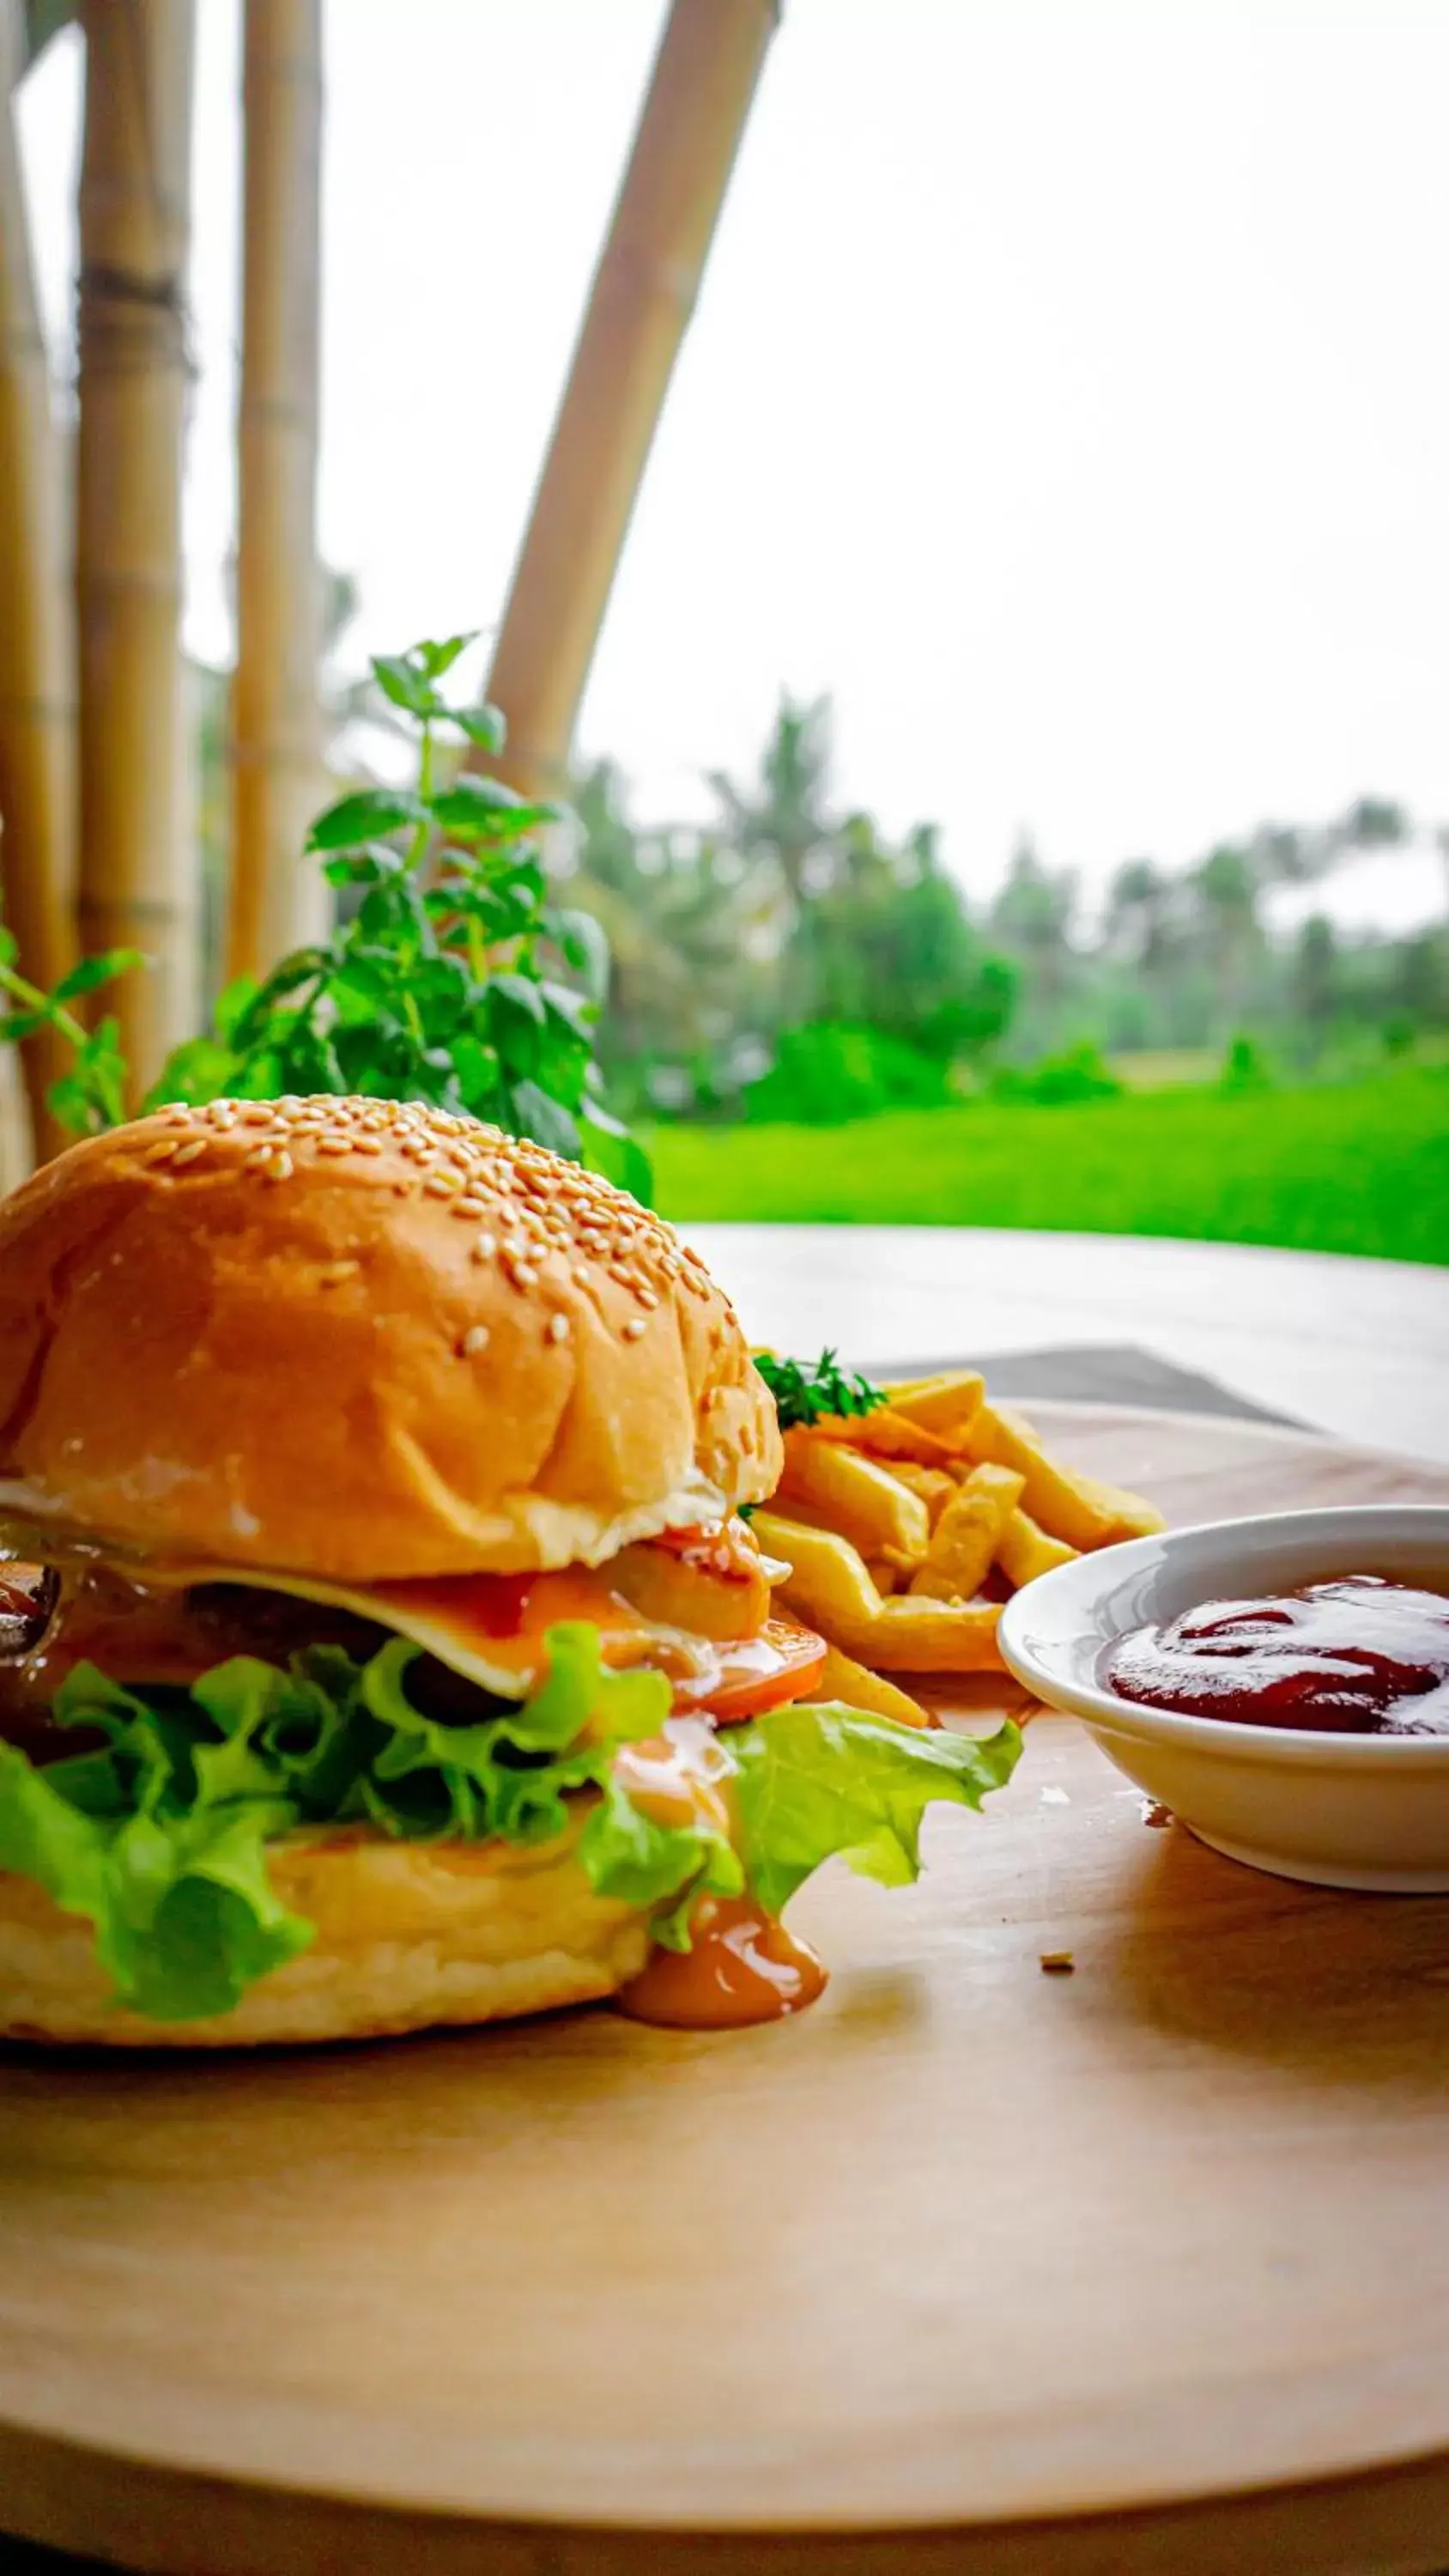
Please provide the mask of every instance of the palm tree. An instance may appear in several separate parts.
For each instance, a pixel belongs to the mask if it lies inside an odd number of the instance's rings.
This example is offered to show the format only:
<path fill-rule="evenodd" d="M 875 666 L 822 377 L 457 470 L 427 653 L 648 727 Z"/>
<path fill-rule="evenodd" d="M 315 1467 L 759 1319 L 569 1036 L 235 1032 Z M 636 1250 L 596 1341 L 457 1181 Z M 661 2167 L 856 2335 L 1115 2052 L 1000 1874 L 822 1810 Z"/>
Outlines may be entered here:
<path fill-rule="evenodd" d="M 781 941 L 770 890 L 762 891 L 736 853 L 713 836 L 667 830 L 639 833 L 629 817 L 622 782 L 613 764 L 602 760 L 573 784 L 571 802 L 576 822 L 576 847 L 562 887 L 568 902 L 595 915 L 608 935 L 611 954 L 610 997 L 603 1033 L 605 1054 L 618 1066 L 712 1057 L 727 1039 L 764 1018 L 768 973 Z"/>
<path fill-rule="evenodd" d="M 1240 1015 L 1250 958 L 1263 940 L 1258 916 L 1259 878 L 1248 853 L 1235 845 L 1221 844 L 1190 873 L 1189 883 L 1197 904 L 1206 947 L 1213 967 L 1221 1031 L 1226 1031 Z"/>
<path fill-rule="evenodd" d="M 832 752 L 830 700 L 796 701 L 783 692 L 755 785 L 742 788 L 724 772 L 711 772 L 708 780 L 720 804 L 723 837 L 744 856 L 775 861 L 792 904 L 798 908 L 809 896 L 809 861 L 831 847 L 838 827 L 827 807 Z"/>

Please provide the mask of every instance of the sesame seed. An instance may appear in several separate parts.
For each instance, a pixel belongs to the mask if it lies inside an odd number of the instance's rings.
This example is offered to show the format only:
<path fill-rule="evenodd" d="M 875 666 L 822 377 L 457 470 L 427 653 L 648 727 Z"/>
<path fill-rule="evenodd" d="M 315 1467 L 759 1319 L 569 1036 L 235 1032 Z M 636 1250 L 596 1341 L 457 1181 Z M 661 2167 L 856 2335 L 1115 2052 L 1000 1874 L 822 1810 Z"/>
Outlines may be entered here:
<path fill-rule="evenodd" d="M 623 1339 L 630 1341 L 638 1340 L 646 1330 L 646 1320 L 641 1317 L 630 1317 L 622 1327 Z"/>
<path fill-rule="evenodd" d="M 355 1148 L 355 1140 L 350 1136 L 328 1133 L 319 1135 L 316 1150 L 319 1155 L 334 1157 L 349 1155 Z"/>
<path fill-rule="evenodd" d="M 505 1259 L 505 1268 L 512 1284 L 519 1292 L 527 1292 L 537 1285 L 538 1270 L 522 1260 L 515 1259 L 510 1262 Z"/>
<path fill-rule="evenodd" d="M 240 1111 L 240 1123 L 247 1127 L 270 1126 L 273 1122 L 273 1110 L 269 1104 L 250 1104 Z"/>
<path fill-rule="evenodd" d="M 460 1185 L 454 1176 L 445 1172 L 435 1172 L 428 1173 L 423 1183 L 424 1194 L 434 1198 L 445 1199 L 454 1197 Z"/>
<path fill-rule="evenodd" d="M 166 1139 L 149 1148 L 142 1159 L 144 1167 L 157 1165 L 175 1156 L 180 1149 L 176 1140 Z"/>
<path fill-rule="evenodd" d="M 266 1171 L 266 1177 L 273 1182 L 280 1182 L 291 1177 L 295 1168 L 291 1155 L 280 1147 L 274 1149 L 270 1163 Z"/>
<path fill-rule="evenodd" d="M 380 1140 L 370 1131 L 364 1130 L 355 1140 L 353 1151 L 373 1159 L 382 1155 L 384 1148 Z"/>
<path fill-rule="evenodd" d="M 467 1358 L 477 1356 L 487 1345 L 490 1338 L 489 1327 L 478 1322 L 468 1328 L 461 1337 L 457 1345 L 458 1355 Z"/>
<path fill-rule="evenodd" d="M 173 1168 L 180 1168 L 193 1162 L 207 1151 L 208 1140 L 205 1136 L 201 1136 L 180 1145 L 175 1151 L 173 1159 Z"/>
<path fill-rule="evenodd" d="M 650 1311 L 657 1309 L 660 1300 L 651 1288 L 636 1284 L 633 1292 L 639 1304 Z"/>
<path fill-rule="evenodd" d="M 547 1327 L 547 1337 L 553 1344 L 560 1344 L 568 1338 L 571 1329 L 568 1316 L 561 1312 L 556 1312 L 550 1317 Z"/>
<path fill-rule="evenodd" d="M 591 1274 L 586 1264 L 580 1263 L 573 1266 L 570 1274 L 574 1282 L 580 1286 L 587 1287 L 591 1285 Z"/>
<path fill-rule="evenodd" d="M 272 1151 L 271 1143 L 265 1143 L 254 1147 L 245 1155 L 243 1168 L 254 1171 L 261 1171 L 269 1167 Z"/>
<path fill-rule="evenodd" d="M 483 1264 L 493 1259 L 498 1251 L 497 1239 L 492 1233 L 484 1232 L 477 1237 L 472 1247 L 471 1257 L 475 1263 Z"/>
<path fill-rule="evenodd" d="M 337 1286 L 358 1273 L 361 1265 L 357 1260 L 348 1258 L 335 1261 L 323 1266 L 316 1274 L 318 1285 L 325 1287 Z"/>

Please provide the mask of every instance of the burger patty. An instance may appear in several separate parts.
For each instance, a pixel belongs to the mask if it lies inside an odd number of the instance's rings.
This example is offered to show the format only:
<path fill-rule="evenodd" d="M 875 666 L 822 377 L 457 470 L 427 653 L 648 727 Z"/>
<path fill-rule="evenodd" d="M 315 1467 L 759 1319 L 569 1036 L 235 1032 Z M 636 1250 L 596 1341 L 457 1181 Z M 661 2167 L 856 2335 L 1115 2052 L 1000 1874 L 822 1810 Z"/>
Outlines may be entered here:
<path fill-rule="evenodd" d="M 98 1740 L 83 1730 L 57 1727 L 49 1712 L 57 1690 L 75 1666 L 88 1660 L 125 1688 L 184 1687 L 229 1657 L 246 1654 L 279 1666 L 307 1647 L 330 1645 L 365 1663 L 392 1632 L 351 1612 L 280 1593 L 216 1583 L 178 1591 L 149 1591 L 109 1567 L 98 1566 L 61 1578 L 43 1568 L 0 1568 L 0 1736 L 40 1762 L 72 1755 Z M 446 1722 L 475 1722 L 494 1704 L 485 1692 L 431 1656 L 420 1657 L 409 1678 L 409 1696 L 422 1712 Z"/>

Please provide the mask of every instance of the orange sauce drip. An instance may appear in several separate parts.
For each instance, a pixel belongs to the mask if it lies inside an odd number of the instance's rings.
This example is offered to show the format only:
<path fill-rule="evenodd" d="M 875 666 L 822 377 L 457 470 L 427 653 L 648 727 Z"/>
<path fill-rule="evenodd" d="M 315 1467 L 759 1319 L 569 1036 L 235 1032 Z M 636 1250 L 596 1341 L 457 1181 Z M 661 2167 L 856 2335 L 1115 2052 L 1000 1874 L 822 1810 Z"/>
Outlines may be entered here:
<path fill-rule="evenodd" d="M 744 1896 L 701 1899 L 691 1922 L 692 1949 L 682 1954 L 656 1947 L 642 1971 L 615 1999 L 630 2017 L 665 2026 L 706 2029 L 744 2026 L 774 2020 L 803 2009 L 823 1991 L 827 1973 L 815 1952 L 762 1911 L 756 1899 Z M 665 1736 L 620 1747 L 614 1774 L 638 1808 L 662 1824 L 677 1828 L 696 1822 L 728 1833 L 731 1760 L 706 1721 L 686 1718 L 671 1720 Z"/>
<path fill-rule="evenodd" d="M 643 1970 L 616 1998 L 619 2008 L 635 2019 L 668 2027 L 704 2029 L 741 2027 L 771 2021 L 800 2011 L 816 2000 L 827 1982 L 827 1971 L 815 1951 L 762 1911 L 753 1898 L 704 1898 L 693 1921 L 691 1950 L 681 1953 L 656 1948 Z"/>

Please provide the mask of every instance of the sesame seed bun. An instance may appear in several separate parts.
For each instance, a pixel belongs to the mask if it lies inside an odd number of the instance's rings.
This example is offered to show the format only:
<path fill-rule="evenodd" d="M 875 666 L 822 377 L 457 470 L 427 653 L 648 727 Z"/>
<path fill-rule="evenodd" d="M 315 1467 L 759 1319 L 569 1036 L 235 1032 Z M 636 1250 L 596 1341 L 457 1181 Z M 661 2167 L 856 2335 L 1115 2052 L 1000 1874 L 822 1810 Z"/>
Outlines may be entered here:
<path fill-rule="evenodd" d="M 267 1567 L 346 1582 L 601 1563 L 630 1541 L 770 1493 L 782 1461 L 775 1413 L 729 1304 L 697 1258 L 628 1196 L 548 1152 L 473 1121 L 410 1105 L 329 1097 L 171 1109 L 74 1146 L 0 1206 L 0 1514 L 176 1561 Z"/>
<path fill-rule="evenodd" d="M 251 1987 L 232 2011 L 212 2019 L 164 2025 L 118 2008 L 95 1955 L 90 1923 L 60 1910 L 28 1879 L 0 1874 L 0 2039 L 108 2046 L 214 2048 L 356 2040 L 520 2016 L 609 1996 L 640 1971 L 651 1948 L 647 1917 L 593 1891 L 572 1853 L 578 1828 L 546 1847 L 400 1842 L 356 1828 L 275 1842 L 268 1851 L 270 1881 L 279 1897 L 317 1927 L 310 1948 Z"/>

